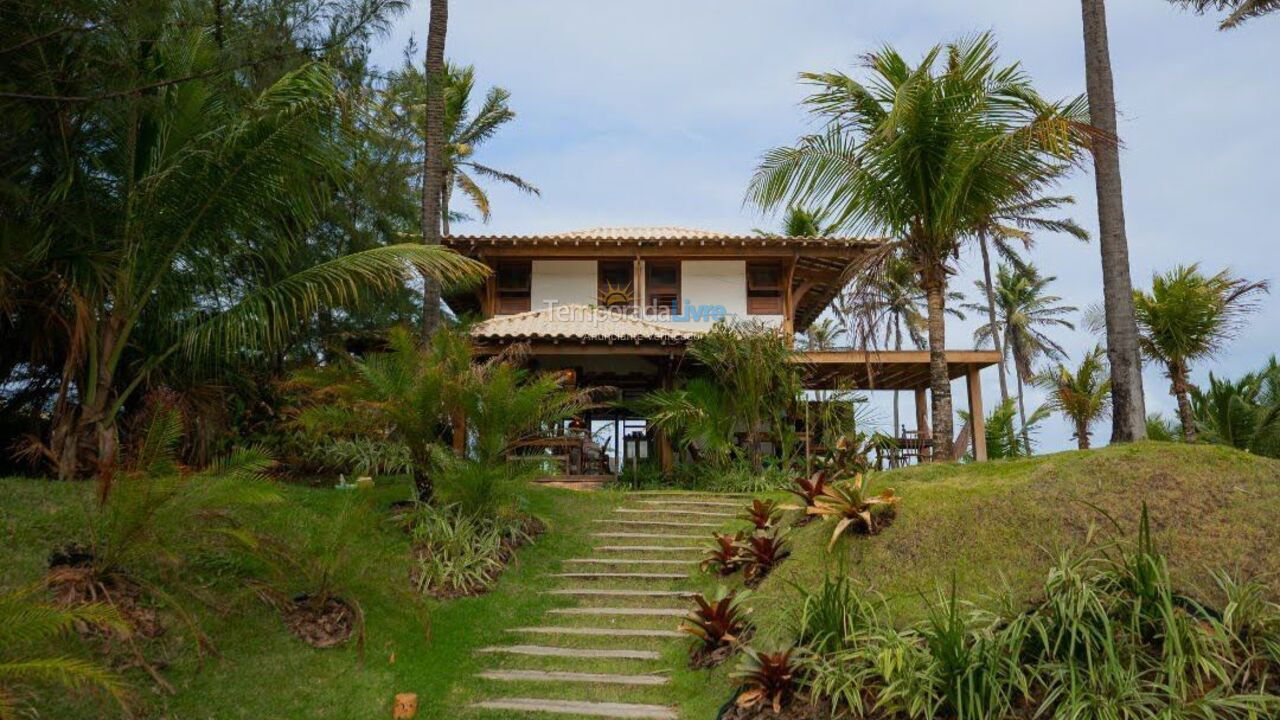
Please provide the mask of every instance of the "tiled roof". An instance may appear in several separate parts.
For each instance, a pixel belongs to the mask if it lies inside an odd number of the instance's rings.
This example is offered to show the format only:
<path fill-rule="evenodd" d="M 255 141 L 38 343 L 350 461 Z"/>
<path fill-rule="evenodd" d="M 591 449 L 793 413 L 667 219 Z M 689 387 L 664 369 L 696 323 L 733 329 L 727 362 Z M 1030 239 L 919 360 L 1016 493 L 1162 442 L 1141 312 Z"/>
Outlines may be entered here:
<path fill-rule="evenodd" d="M 620 312 L 594 306 L 568 304 L 519 314 L 495 316 L 472 327 L 471 335 L 478 339 L 521 340 L 566 340 L 620 342 L 658 342 L 666 344 L 682 344 L 702 332 L 692 327 L 678 330 Z"/>
<path fill-rule="evenodd" d="M 645 226 L 641 227 L 602 227 L 556 233 L 529 235 L 451 235 L 444 239 L 445 244 L 454 247 L 479 244 L 568 244 L 633 243 L 644 244 L 672 241 L 683 244 L 692 241 L 698 244 L 716 243 L 742 245 L 835 246 L 868 247 L 880 244 L 882 240 L 865 238 L 764 236 L 755 234 L 736 234 L 672 226 Z"/>

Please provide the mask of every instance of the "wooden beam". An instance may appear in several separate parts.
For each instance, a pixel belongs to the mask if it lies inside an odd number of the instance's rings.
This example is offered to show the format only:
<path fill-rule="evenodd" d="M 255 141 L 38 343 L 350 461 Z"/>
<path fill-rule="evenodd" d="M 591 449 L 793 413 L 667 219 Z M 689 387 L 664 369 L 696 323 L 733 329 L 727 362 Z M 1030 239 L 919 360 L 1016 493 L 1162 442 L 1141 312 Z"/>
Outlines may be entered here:
<path fill-rule="evenodd" d="M 988 451 L 985 432 L 985 418 L 982 401 L 980 375 L 978 366 L 969 366 L 967 373 L 967 386 L 970 416 L 971 414 L 973 452 L 975 460 L 980 462 L 988 460 Z"/>

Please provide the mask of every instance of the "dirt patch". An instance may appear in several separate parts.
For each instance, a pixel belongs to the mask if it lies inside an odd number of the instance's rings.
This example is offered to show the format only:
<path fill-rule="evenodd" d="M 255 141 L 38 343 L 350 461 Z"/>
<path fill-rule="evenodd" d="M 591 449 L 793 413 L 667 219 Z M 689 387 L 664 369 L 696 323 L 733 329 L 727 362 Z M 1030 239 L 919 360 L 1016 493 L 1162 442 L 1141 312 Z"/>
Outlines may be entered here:
<path fill-rule="evenodd" d="M 345 643 L 362 623 L 360 611 L 341 598 L 334 596 L 321 600 L 305 595 L 296 597 L 282 609 L 282 616 L 286 626 L 292 634 L 315 648 L 331 648 Z"/>
<path fill-rule="evenodd" d="M 53 594 L 55 603 L 63 607 L 78 607 L 93 603 L 102 603 L 112 605 L 129 625 L 135 635 L 146 638 L 156 638 L 165 632 L 157 609 L 147 604 L 141 587 L 122 574 L 100 575 L 93 565 L 96 556 L 86 548 L 72 545 L 56 550 L 51 554 L 46 582 Z M 82 636 L 109 640 L 118 639 L 115 632 L 102 626 L 78 623 L 75 630 Z"/>

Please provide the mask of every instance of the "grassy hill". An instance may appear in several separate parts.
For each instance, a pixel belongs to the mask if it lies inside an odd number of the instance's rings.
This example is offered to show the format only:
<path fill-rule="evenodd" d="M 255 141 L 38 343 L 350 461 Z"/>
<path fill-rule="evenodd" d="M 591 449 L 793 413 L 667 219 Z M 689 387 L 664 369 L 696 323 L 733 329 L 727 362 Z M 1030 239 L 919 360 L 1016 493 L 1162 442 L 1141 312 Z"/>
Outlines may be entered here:
<path fill-rule="evenodd" d="M 935 589 L 955 579 L 960 598 L 981 604 L 1008 590 L 1019 600 L 1033 600 L 1056 552 L 1089 542 L 1132 541 L 1144 501 L 1149 508 L 1156 545 L 1169 557 L 1175 580 L 1185 591 L 1212 602 L 1216 599 L 1210 573 L 1221 568 L 1242 576 L 1264 575 L 1278 598 L 1280 592 L 1280 462 L 1221 447 L 1146 443 L 963 466 L 922 466 L 879 475 L 873 487 L 893 487 L 903 498 L 896 521 L 876 537 L 847 537 L 829 554 L 825 549 L 832 525 L 816 522 L 793 532 L 794 555 L 760 587 L 755 602 L 762 626 L 774 632 L 796 596 L 791 584 L 812 585 L 827 571 L 843 567 L 885 595 L 902 621 L 920 617 Z"/>

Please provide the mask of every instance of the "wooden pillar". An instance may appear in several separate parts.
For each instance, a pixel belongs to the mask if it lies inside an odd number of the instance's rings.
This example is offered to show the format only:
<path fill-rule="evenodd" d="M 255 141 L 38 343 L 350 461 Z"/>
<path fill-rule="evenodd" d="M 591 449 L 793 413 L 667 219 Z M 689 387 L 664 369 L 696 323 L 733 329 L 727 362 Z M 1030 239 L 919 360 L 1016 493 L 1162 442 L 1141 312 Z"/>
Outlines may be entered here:
<path fill-rule="evenodd" d="M 928 422 L 929 414 L 926 389 L 924 387 L 915 389 L 916 428 L 920 438 L 925 439 L 932 437 Z M 921 461 L 927 461 L 932 459 L 932 452 L 922 449 L 920 455 Z"/>
<path fill-rule="evenodd" d="M 967 385 L 969 408 L 972 425 L 972 447 L 975 460 L 980 462 L 988 460 L 987 446 L 985 432 L 985 417 L 982 403 L 981 386 L 979 370 L 976 366 L 970 366 L 967 372 Z"/>
<path fill-rule="evenodd" d="M 465 413 L 458 409 L 453 415 L 451 419 L 452 429 L 452 448 L 455 454 L 459 456 L 465 455 L 466 447 L 467 426 Z"/>

